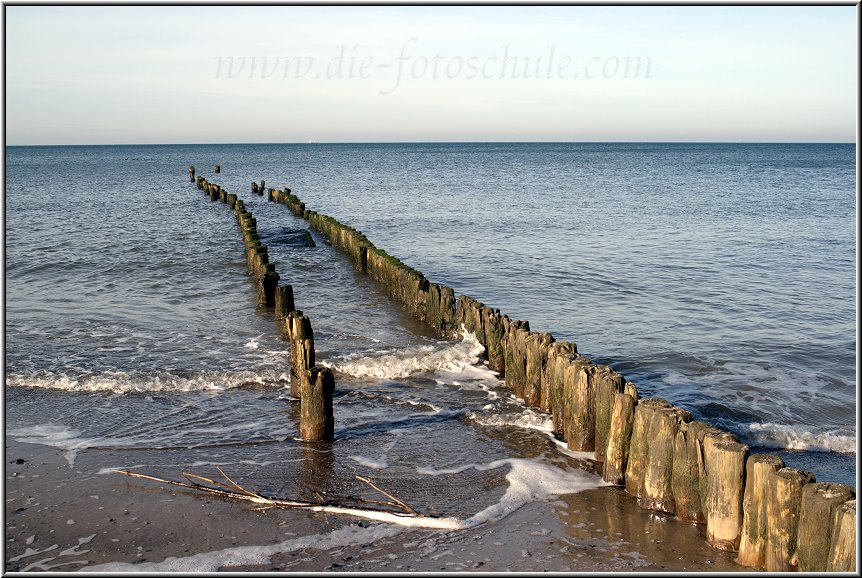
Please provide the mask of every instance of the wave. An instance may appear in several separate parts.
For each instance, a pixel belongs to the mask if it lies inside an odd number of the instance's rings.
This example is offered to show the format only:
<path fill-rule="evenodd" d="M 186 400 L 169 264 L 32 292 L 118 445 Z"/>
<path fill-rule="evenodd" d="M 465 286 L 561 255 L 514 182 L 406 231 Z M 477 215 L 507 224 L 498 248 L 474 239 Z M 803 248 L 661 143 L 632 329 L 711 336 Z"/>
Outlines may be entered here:
<path fill-rule="evenodd" d="M 290 383 L 287 371 L 277 370 L 268 371 L 198 372 L 174 372 L 166 371 L 154 373 L 115 371 L 103 371 L 95 374 L 71 375 L 61 372 L 41 371 L 30 374 L 7 374 L 5 382 L 7 387 L 25 387 L 62 390 L 74 392 L 118 393 L 161 392 L 223 391 L 243 387 L 256 386 L 285 387 Z"/>
<path fill-rule="evenodd" d="M 474 527 L 490 521 L 496 521 L 504 518 L 527 503 L 608 485 L 597 476 L 578 470 L 562 469 L 539 459 L 507 458 L 494 461 L 486 464 L 472 463 L 446 469 L 420 468 L 416 471 L 420 474 L 433 476 L 449 474 L 457 474 L 470 469 L 475 469 L 480 471 L 494 469 L 508 465 L 510 469 L 506 476 L 509 485 L 505 493 L 499 501 L 478 512 L 463 522 L 464 527 Z"/>
<path fill-rule="evenodd" d="M 818 452 L 856 453 L 857 440 L 855 435 L 847 435 L 836 432 L 830 432 L 814 433 L 798 426 L 793 426 L 771 423 L 752 423 L 740 432 L 743 439 L 747 444 L 757 447 L 778 449 L 799 450 Z"/>
<path fill-rule="evenodd" d="M 471 412 L 467 414 L 468 418 L 481 425 L 488 426 L 512 426 L 527 429 L 532 429 L 552 436 L 553 428 L 552 419 L 550 415 L 539 412 L 529 408 L 525 407 L 522 412 L 514 414 L 506 414 L 486 412 Z"/>
<path fill-rule="evenodd" d="M 340 373 L 355 377 L 369 377 L 383 379 L 398 379 L 421 373 L 427 373 L 445 375 L 449 380 L 459 377 L 470 379 L 484 378 L 495 379 L 497 374 L 479 365 L 484 348 L 473 335 L 465 331 L 462 341 L 454 344 L 443 342 L 432 345 L 413 346 L 398 350 L 391 350 L 369 354 L 354 354 L 321 363 Z"/>

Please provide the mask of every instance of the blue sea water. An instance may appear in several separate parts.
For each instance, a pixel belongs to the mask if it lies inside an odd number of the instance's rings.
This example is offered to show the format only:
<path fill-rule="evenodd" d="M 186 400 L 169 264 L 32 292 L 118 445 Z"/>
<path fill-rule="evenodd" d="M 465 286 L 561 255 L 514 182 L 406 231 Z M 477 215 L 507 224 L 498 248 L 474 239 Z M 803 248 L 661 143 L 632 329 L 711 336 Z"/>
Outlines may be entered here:
<path fill-rule="evenodd" d="M 579 351 L 618 370 L 646 396 L 659 395 L 738 435 L 756 451 L 779 453 L 787 463 L 813 471 L 821 481 L 856 482 L 856 183 L 855 144 L 478 143 L 474 144 L 274 144 L 44 147 L 10 147 L 6 149 L 5 330 L 6 435 L 56 445 L 70 452 L 98 448 L 193 449 L 211 462 L 224 448 L 291 440 L 296 426 L 272 405 L 288 406 L 288 347 L 276 333 L 271 314 L 255 307 L 238 229 L 229 210 L 202 197 L 186 175 L 188 165 L 246 201 L 282 278 L 293 284 L 298 306 L 312 318 L 319 357 L 334 367 L 339 390 L 335 411 L 346 438 L 373 430 L 382 436 L 352 461 L 394 464 L 393 446 L 411 455 L 436 431 L 432 462 L 447 466 L 446 447 L 461 452 L 478 427 L 544 425 L 543 418 L 511 401 L 478 359 L 474 343 L 440 343 L 315 233 L 316 247 L 292 246 L 290 232 L 308 224 L 249 192 L 252 180 L 291 189 L 310 207 L 363 231 L 375 244 L 436 281 L 577 346 Z M 413 440 L 402 431 L 419 407 L 427 430 Z"/>

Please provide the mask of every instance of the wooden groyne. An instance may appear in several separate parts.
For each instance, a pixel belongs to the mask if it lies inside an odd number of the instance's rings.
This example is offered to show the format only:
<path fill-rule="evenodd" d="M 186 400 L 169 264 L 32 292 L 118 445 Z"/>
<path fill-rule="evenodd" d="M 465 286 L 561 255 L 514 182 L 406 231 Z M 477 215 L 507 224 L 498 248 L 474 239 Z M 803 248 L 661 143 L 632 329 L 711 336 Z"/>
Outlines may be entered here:
<path fill-rule="evenodd" d="M 210 197 L 211 201 L 220 201 L 232 208 L 242 233 L 249 273 L 257 289 L 257 302 L 260 307 L 274 308 L 277 326 L 283 337 L 289 341 L 291 353 L 291 394 L 300 399 L 300 438 L 310 441 L 332 441 L 334 437 L 333 395 L 335 383 L 333 374 L 329 368 L 316 365 L 313 332 L 310 319 L 295 307 L 292 285 L 280 285 L 281 279 L 269 257 L 267 247 L 262 243 L 257 231 L 256 220 L 246 208 L 244 202 L 218 185 L 198 176 L 196 180 L 197 187 Z M 194 167 L 189 167 L 189 175 L 194 177 Z"/>
<path fill-rule="evenodd" d="M 636 498 L 641 508 L 673 516 L 684 522 L 705 525 L 707 541 L 716 549 L 737 552 L 739 565 L 773 571 L 855 571 L 856 565 L 855 488 L 840 484 L 817 484 L 813 474 L 786 467 L 779 456 L 753 453 L 733 434 L 694 420 L 690 412 L 658 397 L 639 398 L 637 386 L 608 366 L 596 364 L 578 353 L 575 343 L 556 340 L 550 333 L 533 331 L 527 321 L 514 319 L 464 294 L 456 297 L 452 288 L 429 281 L 419 272 L 374 245 L 363 233 L 331 217 L 311 210 L 289 189 L 269 189 L 267 200 L 286 205 L 294 215 L 303 217 L 332 244 L 350 256 L 357 270 L 372 276 L 417 319 L 426 323 L 442 337 L 454 339 L 462 326 L 484 346 L 487 363 L 523 403 L 551 415 L 554 434 L 573 451 L 592 452 L 604 479 Z M 265 182 L 252 183 L 252 193 L 263 195 Z"/>

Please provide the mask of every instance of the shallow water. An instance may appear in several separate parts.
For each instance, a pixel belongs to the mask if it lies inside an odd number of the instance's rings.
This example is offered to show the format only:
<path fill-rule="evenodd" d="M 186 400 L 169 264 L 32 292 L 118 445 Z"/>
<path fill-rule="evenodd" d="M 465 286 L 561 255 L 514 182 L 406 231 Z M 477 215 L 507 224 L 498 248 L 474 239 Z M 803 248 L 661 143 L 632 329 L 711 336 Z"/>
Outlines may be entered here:
<path fill-rule="evenodd" d="M 757 451 L 780 451 L 786 462 L 813 470 L 819 479 L 855 483 L 855 151 L 853 145 L 283 145 L 7 148 L 6 231 L 6 426 L 9 437 L 63 447 L 71 464 L 81 450 L 126 456 L 115 465 L 167 474 L 191 464 L 225 463 L 275 493 L 314 485 L 301 479 L 308 452 L 296 439 L 297 409 L 289 394 L 287 345 L 276 333 L 272 313 L 256 308 L 238 229 L 229 209 L 204 197 L 187 178 L 188 163 L 246 201 L 282 278 L 293 285 L 297 306 L 312 318 L 318 357 L 337 372 L 336 443 L 323 453 L 327 484 L 332 493 L 358 491 L 353 475 L 372 472 L 397 492 L 408 489 L 421 507 L 465 521 L 504 502 L 519 460 L 532 460 L 533 469 L 579 466 L 549 436 L 547 418 L 523 407 L 479 361 L 475 342 L 442 342 L 413 320 L 376 285 L 313 232 L 314 247 L 295 234 L 308 224 L 248 191 L 251 180 L 292 188 L 308 206 L 362 230 L 375 244 L 437 281 L 578 345 L 579 350 L 636 382 L 644 395 L 661 395 L 710 422 L 738 433 Z M 487 489 L 478 503 L 458 489 L 478 484 Z M 218 162 L 223 174 L 208 172 Z"/>

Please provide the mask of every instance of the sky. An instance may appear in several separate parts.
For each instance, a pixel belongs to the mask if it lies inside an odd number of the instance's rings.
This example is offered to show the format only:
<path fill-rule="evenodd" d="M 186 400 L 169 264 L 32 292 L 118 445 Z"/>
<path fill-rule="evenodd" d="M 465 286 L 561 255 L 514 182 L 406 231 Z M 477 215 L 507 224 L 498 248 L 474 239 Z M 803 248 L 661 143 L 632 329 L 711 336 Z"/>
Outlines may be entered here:
<path fill-rule="evenodd" d="M 5 6 L 5 137 L 7 145 L 76 144 L 308 142 L 585 141 L 855 142 L 857 118 L 856 6 L 40 6 Z"/>

